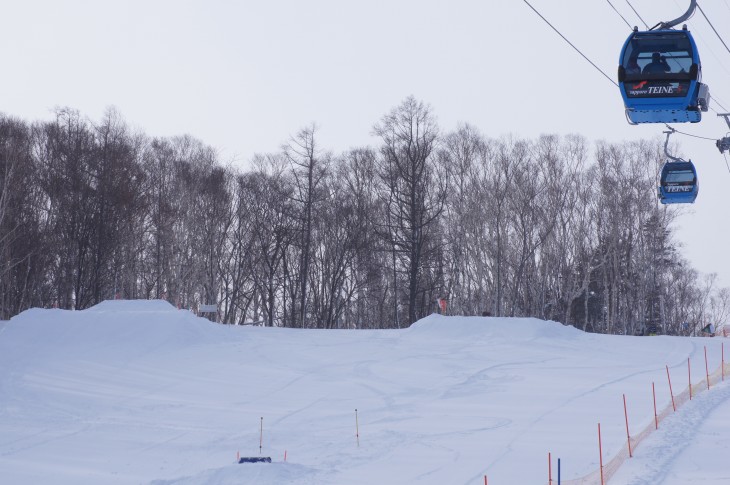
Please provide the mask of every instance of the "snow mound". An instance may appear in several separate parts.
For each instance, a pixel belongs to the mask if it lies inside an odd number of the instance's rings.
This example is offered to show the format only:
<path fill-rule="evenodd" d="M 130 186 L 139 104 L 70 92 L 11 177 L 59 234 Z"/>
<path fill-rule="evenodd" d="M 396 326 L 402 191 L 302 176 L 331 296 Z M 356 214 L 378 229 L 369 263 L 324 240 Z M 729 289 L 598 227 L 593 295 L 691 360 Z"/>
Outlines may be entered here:
<path fill-rule="evenodd" d="M 446 316 L 433 314 L 414 323 L 409 330 L 409 334 L 431 338 L 436 337 L 443 337 L 451 339 L 458 339 L 462 338 L 471 339 L 475 338 L 484 339 L 507 339 L 518 342 L 545 338 L 554 339 L 572 340 L 586 334 L 576 328 L 552 321 L 547 321 L 534 318 L 459 316 Z"/>
<path fill-rule="evenodd" d="M 166 313 L 175 312 L 176 308 L 168 302 L 163 300 L 106 300 L 84 311 L 87 312 L 114 312 L 137 313 Z"/>
<path fill-rule="evenodd" d="M 76 311 L 53 309 L 30 309 L 11 319 L 0 335 L 0 353 L 9 360 L 32 362 L 35 357 L 43 356 L 45 360 L 56 361 L 61 360 L 128 361 L 149 353 L 175 349 L 203 342 L 215 340 L 218 325 L 197 317 L 188 311 L 177 309 L 165 301 L 119 301 L 106 301 L 86 310 Z"/>
<path fill-rule="evenodd" d="M 161 301 L 108 301 L 83 311 L 29 309 L 0 328 L 0 460 L 4 483 L 52 483 L 60 485 L 134 484 L 178 485 L 273 484 L 361 485 L 373 483 L 474 484 L 488 474 L 496 483 L 539 483 L 543 478 L 545 453 L 553 448 L 570 463 L 567 479 L 582 477 L 598 469 L 595 442 L 596 422 L 601 422 L 605 459 L 609 459 L 626 446 L 626 427 L 622 395 L 627 397 L 632 430 L 639 430 L 653 423 L 653 384 L 659 409 L 669 407 L 668 370 L 682 382 L 692 360 L 693 382 L 699 382 L 705 370 L 705 350 L 711 371 L 721 362 L 724 339 L 592 335 L 558 323 L 528 318 L 430 316 L 403 330 L 310 330 L 217 325 Z M 237 452 L 245 456 L 272 456 L 274 464 L 233 464 Z M 727 404 L 727 394 L 718 385 L 706 393 Z M 686 441 L 697 426 L 693 423 L 681 439 Z M 660 446 L 647 460 L 666 449 Z"/>

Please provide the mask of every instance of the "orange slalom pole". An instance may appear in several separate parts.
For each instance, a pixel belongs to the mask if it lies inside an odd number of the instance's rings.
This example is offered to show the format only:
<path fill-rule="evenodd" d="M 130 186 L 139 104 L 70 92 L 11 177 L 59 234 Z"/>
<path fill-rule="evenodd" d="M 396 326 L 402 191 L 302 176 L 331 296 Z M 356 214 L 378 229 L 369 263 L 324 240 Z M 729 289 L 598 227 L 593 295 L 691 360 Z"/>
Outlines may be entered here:
<path fill-rule="evenodd" d="M 600 423 L 598 423 L 598 431 L 599 453 L 600 474 L 601 480 L 601 485 L 605 485 L 603 471 L 602 451 L 601 434 L 601 430 Z"/>
<path fill-rule="evenodd" d="M 552 481 L 551 462 L 551 454 L 549 451 L 548 455 L 548 459 L 549 479 L 549 485 L 552 485 Z"/>
<path fill-rule="evenodd" d="M 625 394 L 624 393 L 623 398 L 626 424 L 627 438 L 629 454 L 630 458 L 632 457 L 632 453 L 630 437 L 628 419 L 626 400 Z"/>
<path fill-rule="evenodd" d="M 676 412 L 676 407 L 672 389 L 670 374 L 669 372 L 668 365 L 666 367 L 669 385 L 670 393 L 671 398 L 674 412 Z"/>
<path fill-rule="evenodd" d="M 710 382 L 708 365 L 707 356 L 707 349 L 705 345 L 704 347 L 704 351 L 706 367 L 706 371 L 707 387 L 708 391 L 710 388 Z"/>
<path fill-rule="evenodd" d="M 653 381 L 652 383 L 653 401 L 654 405 L 655 425 L 655 429 L 658 429 L 658 421 L 656 405 L 656 401 L 655 386 Z"/>

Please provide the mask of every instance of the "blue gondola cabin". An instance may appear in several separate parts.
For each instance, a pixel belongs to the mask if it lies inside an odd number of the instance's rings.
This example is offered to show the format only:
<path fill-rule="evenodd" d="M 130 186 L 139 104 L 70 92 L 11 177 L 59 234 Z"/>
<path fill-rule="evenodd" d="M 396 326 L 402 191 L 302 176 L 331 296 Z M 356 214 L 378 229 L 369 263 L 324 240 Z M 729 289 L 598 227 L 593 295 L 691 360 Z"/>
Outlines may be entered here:
<path fill-rule="evenodd" d="M 701 83 L 701 66 L 698 51 L 692 35 L 685 28 L 681 30 L 666 29 L 651 31 L 639 31 L 635 29 L 626 41 L 621 52 L 618 79 L 627 117 L 630 123 L 668 123 L 697 122 L 701 121 L 701 113 L 708 110 L 710 97 L 707 85 Z"/>
<path fill-rule="evenodd" d="M 694 164 L 690 161 L 671 162 L 667 161 L 662 169 L 658 194 L 661 204 L 694 203 L 697 196 L 699 187 L 697 175 Z"/>

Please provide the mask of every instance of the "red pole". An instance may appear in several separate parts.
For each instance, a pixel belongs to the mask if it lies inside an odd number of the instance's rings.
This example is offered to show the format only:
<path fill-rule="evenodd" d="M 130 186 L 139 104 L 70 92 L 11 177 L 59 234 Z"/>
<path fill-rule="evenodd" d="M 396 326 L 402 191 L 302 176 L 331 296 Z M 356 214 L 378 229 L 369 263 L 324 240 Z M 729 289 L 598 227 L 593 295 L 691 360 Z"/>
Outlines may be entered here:
<path fill-rule="evenodd" d="M 548 455 L 549 481 L 549 485 L 552 485 L 552 481 L 551 464 L 551 454 L 549 451 Z"/>
<path fill-rule="evenodd" d="M 689 399 L 692 400 L 692 394 L 691 375 L 691 371 L 690 358 L 688 358 L 688 370 L 689 390 Z"/>
<path fill-rule="evenodd" d="M 704 350 L 706 367 L 707 388 L 709 391 L 710 387 L 710 383 L 708 366 L 707 355 L 707 351 L 706 346 L 704 346 Z"/>
<path fill-rule="evenodd" d="M 656 400 L 655 387 L 654 382 L 652 382 L 652 386 L 653 398 L 654 405 L 655 425 L 655 429 L 658 429 L 658 421 L 656 405 Z"/>
<path fill-rule="evenodd" d="M 725 366 L 724 361 L 724 342 L 722 342 L 721 347 L 721 354 L 722 352 L 721 359 L 722 377 L 723 382 L 724 380 L 724 370 Z"/>
<path fill-rule="evenodd" d="M 600 422 L 599 424 L 598 422 L 598 430 L 599 452 L 600 473 L 601 479 L 601 485 L 605 485 L 603 473 L 602 451 L 601 434 Z"/>
<path fill-rule="evenodd" d="M 628 419 L 627 411 L 626 398 L 624 393 L 623 397 L 625 414 L 626 426 L 627 434 L 627 438 L 629 454 L 630 458 L 632 457 L 632 453 L 630 437 Z"/>
<path fill-rule="evenodd" d="M 673 409 L 676 413 L 676 408 L 674 399 L 673 394 L 670 376 L 668 365 L 666 367 L 669 385 L 670 393 L 672 401 Z"/>
<path fill-rule="evenodd" d="M 484 478 L 484 484 L 487 485 L 488 485 L 487 475 L 485 475 Z"/>

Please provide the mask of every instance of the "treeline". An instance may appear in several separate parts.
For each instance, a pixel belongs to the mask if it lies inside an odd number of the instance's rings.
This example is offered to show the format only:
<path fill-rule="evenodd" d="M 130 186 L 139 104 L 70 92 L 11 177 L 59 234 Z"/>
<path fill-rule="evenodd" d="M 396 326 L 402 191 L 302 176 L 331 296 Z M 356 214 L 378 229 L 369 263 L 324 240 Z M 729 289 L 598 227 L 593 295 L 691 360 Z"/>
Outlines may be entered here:
<path fill-rule="evenodd" d="M 677 209 L 656 203 L 656 175 L 663 160 L 659 141 L 588 144 L 581 136 L 489 139 L 469 124 L 442 134 L 429 107 L 411 96 L 381 119 L 372 128 L 379 143 L 335 155 L 319 146 L 315 125 L 300 130 L 279 152 L 255 156 L 247 170 L 222 164 L 215 150 L 192 137 L 152 138 L 132 130 L 112 108 L 96 123 L 69 109 L 58 109 L 52 121 L 30 123 L 0 114 L 0 320 L 31 307 L 86 308 L 108 298 L 161 298 L 188 309 L 204 304 L 218 304 L 220 320 L 227 323 L 263 322 L 267 325 L 315 328 L 383 328 L 407 326 L 436 309 L 437 298 L 448 300 L 448 314 L 540 317 L 555 320 L 594 332 L 688 334 L 707 324 L 724 321 L 730 309 L 730 292 L 715 287 L 715 276 L 700 276 L 682 256 L 671 236 Z"/>

